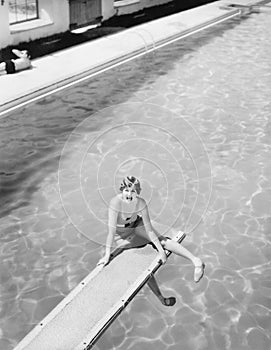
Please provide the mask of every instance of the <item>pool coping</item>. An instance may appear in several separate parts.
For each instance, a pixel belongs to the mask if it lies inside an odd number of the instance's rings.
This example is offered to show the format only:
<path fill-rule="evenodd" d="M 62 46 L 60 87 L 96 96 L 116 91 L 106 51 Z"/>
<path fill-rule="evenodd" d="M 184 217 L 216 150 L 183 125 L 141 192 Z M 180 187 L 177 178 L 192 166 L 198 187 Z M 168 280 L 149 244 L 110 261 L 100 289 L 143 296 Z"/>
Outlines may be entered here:
<path fill-rule="evenodd" d="M 63 50 L 59 53 L 54 54 L 33 61 L 34 69 L 0 77 L 0 90 L 2 91 L 0 101 L 0 116 L 10 112 L 33 101 L 44 97 L 51 94 L 88 79 L 103 72 L 123 64 L 129 61 L 154 51 L 161 47 L 196 33 L 209 27 L 230 19 L 241 14 L 240 8 L 230 8 L 227 0 L 221 0 L 216 3 L 212 3 L 185 11 L 131 28 L 108 36 L 67 49 Z M 98 51 L 102 45 L 109 48 L 107 53 L 105 50 L 105 57 L 103 62 L 97 63 L 97 59 L 91 58 L 88 64 L 71 71 L 66 67 L 63 75 L 60 70 L 68 53 L 75 60 L 80 60 L 80 55 L 84 55 L 84 50 L 89 51 L 91 47 L 93 51 Z M 127 52 L 120 46 L 116 48 L 119 43 L 132 34 L 135 43 L 131 50 Z M 166 32 L 162 38 L 155 37 L 156 33 L 151 31 L 154 25 L 164 26 Z M 194 23 L 182 25 L 184 17 L 192 14 L 194 18 Z M 204 21 L 208 8 L 215 12 L 212 18 Z M 49 80 L 47 71 L 50 64 L 56 68 Z M 9 83 L 12 87 L 9 91 L 8 87 Z M 23 83 L 28 78 L 28 84 Z M 174 27 L 172 31 L 170 26 Z M 37 67 L 40 71 L 36 71 Z"/>
<path fill-rule="evenodd" d="M 254 6 L 260 6 L 270 2 L 270 0 L 253 0 L 249 1 L 243 0 L 221 0 L 210 3 L 192 9 L 144 23 L 126 30 L 84 43 L 32 61 L 34 69 L 24 71 L 11 75 L 5 75 L 0 77 L 0 117 L 30 103 L 53 93 L 64 89 L 88 79 L 105 71 L 111 69 L 127 62 L 132 59 L 139 57 L 178 40 L 221 22 L 242 14 Z M 131 34 L 134 35 L 133 40 L 138 42 L 128 52 L 118 44 L 130 35 L 131 40 Z M 156 38 L 156 33 L 153 28 L 157 29 L 157 24 L 163 27 L 165 32 L 163 39 Z M 97 56 L 97 51 L 107 46 L 104 55 L 106 57 Z M 208 11 L 214 12 L 211 17 L 208 21 Z M 91 54 L 86 60 L 84 56 L 90 52 Z M 76 67 L 73 66 L 73 59 L 76 63 Z M 182 21 L 186 23 L 182 27 Z M 135 40 L 135 34 L 139 37 Z M 187 16 L 189 19 L 189 24 L 187 21 Z"/>

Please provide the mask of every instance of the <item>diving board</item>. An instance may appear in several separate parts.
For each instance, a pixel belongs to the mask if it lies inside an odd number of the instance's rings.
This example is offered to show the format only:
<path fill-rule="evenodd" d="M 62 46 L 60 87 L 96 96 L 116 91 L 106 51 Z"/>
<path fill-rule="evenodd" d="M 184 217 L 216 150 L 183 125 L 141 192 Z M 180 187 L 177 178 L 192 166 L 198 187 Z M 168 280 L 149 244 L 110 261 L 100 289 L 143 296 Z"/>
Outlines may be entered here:
<path fill-rule="evenodd" d="M 123 251 L 112 259 L 109 264 L 104 267 L 98 266 L 65 298 L 16 346 L 14 350 L 89 350 L 102 334 L 133 298 L 148 280 L 158 269 L 161 265 L 158 259 L 157 252 L 149 244 L 143 248 L 135 248 Z M 183 232 L 166 233 L 179 243 L 186 237 Z M 168 257 L 171 252 L 167 252 Z"/>

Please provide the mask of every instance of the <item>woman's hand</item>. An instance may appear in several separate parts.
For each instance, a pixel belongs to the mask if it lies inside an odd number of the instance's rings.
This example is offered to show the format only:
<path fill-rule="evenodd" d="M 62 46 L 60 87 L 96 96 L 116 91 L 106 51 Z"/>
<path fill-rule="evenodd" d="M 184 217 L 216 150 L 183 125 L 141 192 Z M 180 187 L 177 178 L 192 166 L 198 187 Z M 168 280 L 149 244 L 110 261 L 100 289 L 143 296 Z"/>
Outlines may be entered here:
<path fill-rule="evenodd" d="M 97 266 L 101 265 L 105 265 L 104 266 L 108 263 L 110 256 L 106 255 L 100 259 L 97 264 Z"/>
<path fill-rule="evenodd" d="M 160 260 L 163 265 L 166 261 L 167 259 L 167 257 L 166 252 L 163 250 L 164 251 L 160 251 L 158 254 L 159 258 L 159 262 Z"/>

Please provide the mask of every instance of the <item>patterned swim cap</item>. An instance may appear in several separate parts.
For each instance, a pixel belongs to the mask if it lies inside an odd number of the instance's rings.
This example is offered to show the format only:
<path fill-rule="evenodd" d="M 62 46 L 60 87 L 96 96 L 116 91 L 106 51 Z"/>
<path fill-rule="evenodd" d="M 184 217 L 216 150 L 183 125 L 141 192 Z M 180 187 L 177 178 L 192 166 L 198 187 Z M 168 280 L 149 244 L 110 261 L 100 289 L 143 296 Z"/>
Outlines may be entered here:
<path fill-rule="evenodd" d="M 120 186 L 120 191 L 122 191 L 126 188 L 134 188 L 138 195 L 141 191 L 140 182 L 136 177 L 132 176 L 128 176 L 124 178 Z"/>

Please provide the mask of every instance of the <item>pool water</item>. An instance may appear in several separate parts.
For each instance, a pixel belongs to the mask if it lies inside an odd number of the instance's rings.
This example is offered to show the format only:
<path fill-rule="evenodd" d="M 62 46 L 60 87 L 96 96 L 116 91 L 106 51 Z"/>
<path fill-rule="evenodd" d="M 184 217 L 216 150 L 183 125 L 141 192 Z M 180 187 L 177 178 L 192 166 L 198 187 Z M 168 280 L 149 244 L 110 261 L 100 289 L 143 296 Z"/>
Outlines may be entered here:
<path fill-rule="evenodd" d="M 173 44 L 81 84 L 27 106 L 1 119 L 1 200 L 0 211 L 1 267 L 0 271 L 1 291 L 0 349 L 10 350 L 91 271 L 102 254 L 106 233 L 107 210 L 110 199 L 116 192 L 122 176 L 128 173 L 142 178 L 142 195 L 148 200 L 151 218 L 170 227 L 182 228 L 187 234 L 184 245 L 206 262 L 206 275 L 198 285 L 193 283 L 193 269 L 188 260 L 174 256 L 156 273 L 162 292 L 167 296 L 176 296 L 177 302 L 173 308 L 162 307 L 147 287 L 142 290 L 95 345 L 96 350 L 117 349 L 160 349 L 177 350 L 224 349 L 239 350 L 270 349 L 271 265 L 270 237 L 271 217 L 271 165 L 270 161 L 271 135 L 271 45 L 271 11 L 267 6 L 259 13 L 230 21 Z"/>

